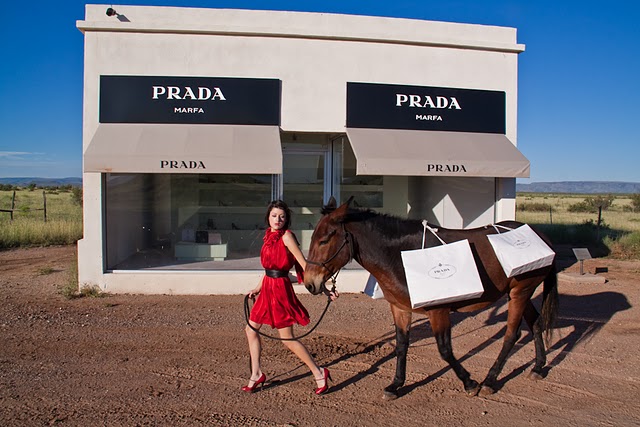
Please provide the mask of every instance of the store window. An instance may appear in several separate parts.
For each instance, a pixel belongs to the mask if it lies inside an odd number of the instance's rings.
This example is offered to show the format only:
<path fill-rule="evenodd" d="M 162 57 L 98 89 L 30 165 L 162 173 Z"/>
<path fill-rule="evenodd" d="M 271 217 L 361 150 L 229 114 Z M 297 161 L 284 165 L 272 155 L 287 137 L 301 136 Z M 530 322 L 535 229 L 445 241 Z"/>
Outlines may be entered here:
<path fill-rule="evenodd" d="M 356 157 L 346 137 L 342 136 L 334 140 L 333 146 L 334 161 L 336 173 L 333 180 L 334 184 L 334 194 L 339 203 L 343 203 L 353 196 L 352 206 L 368 208 L 375 210 L 383 209 L 383 176 L 379 175 L 356 175 Z"/>
<path fill-rule="evenodd" d="M 272 199 L 281 198 L 288 203 L 293 213 L 292 230 L 298 238 L 304 253 L 308 250 L 313 229 L 321 217 L 321 208 L 332 195 L 342 203 L 354 195 L 353 206 L 379 209 L 383 206 L 382 176 L 356 176 L 355 157 L 345 137 L 330 141 L 326 135 L 298 136 L 293 140 L 285 135 L 283 147 L 283 175 L 221 174 L 104 174 L 104 198 L 106 249 L 105 265 L 107 270 L 134 270 L 147 269 L 170 270 L 256 270 L 261 268 L 259 257 L 265 228 L 264 217 L 266 207 Z"/>
<path fill-rule="evenodd" d="M 272 198 L 272 175 L 176 174 L 105 174 L 106 247 L 106 266 L 108 270 L 129 269 L 260 269 L 259 256 L 265 227 L 264 220 L 264 209 Z"/>

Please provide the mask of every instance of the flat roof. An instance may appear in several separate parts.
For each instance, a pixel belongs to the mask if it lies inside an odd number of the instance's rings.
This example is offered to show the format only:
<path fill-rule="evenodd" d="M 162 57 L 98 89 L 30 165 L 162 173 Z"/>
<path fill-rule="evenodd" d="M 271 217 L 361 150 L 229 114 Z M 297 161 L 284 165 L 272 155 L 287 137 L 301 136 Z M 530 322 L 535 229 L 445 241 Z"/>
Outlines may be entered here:
<path fill-rule="evenodd" d="M 229 35 L 263 37 L 300 38 L 436 46 L 518 53 L 524 51 L 525 45 L 517 43 L 516 28 L 412 19 L 324 13 L 232 9 L 109 5 L 86 5 L 85 21 L 77 20 L 77 28 L 83 31 L 160 33 Z M 107 17 L 106 10 L 111 6 L 118 14 Z"/>

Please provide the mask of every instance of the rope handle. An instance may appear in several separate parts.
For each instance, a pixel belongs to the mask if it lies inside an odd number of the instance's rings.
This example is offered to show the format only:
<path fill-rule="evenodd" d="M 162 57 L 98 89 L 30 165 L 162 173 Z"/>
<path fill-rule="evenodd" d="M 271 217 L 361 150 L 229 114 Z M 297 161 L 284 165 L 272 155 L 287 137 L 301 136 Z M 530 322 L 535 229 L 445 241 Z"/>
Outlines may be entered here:
<path fill-rule="evenodd" d="M 446 244 L 437 234 L 438 229 L 437 228 L 433 228 L 429 226 L 426 220 L 422 220 L 423 230 L 422 250 L 423 248 L 424 250 L 426 239 L 426 231 L 428 229 L 443 245 L 447 245 Z"/>
<path fill-rule="evenodd" d="M 498 231 L 498 227 L 502 228 L 509 231 L 512 231 L 513 229 L 508 227 L 497 224 L 491 224 L 491 225 L 495 230 L 498 234 L 501 234 L 499 230 Z"/>

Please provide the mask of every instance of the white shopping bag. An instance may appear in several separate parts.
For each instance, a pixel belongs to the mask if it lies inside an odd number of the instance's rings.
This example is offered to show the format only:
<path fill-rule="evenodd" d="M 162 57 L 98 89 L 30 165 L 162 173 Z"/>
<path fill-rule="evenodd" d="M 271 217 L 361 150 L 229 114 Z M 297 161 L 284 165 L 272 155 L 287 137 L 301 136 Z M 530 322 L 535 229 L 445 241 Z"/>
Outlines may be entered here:
<path fill-rule="evenodd" d="M 482 284 L 468 240 L 463 240 L 434 247 L 401 252 L 411 301 L 412 308 L 425 307 L 440 304 L 471 299 L 481 296 L 484 290 Z M 427 228 L 439 238 L 435 232 L 425 224 L 425 228 Z"/>
<path fill-rule="evenodd" d="M 363 293 L 369 296 L 374 299 L 383 299 L 384 295 L 378 283 L 374 276 L 370 274 L 365 287 Z"/>
<path fill-rule="evenodd" d="M 555 256 L 555 252 L 526 224 L 514 229 L 503 233 L 490 235 L 487 236 L 507 277 L 511 277 L 540 268 L 551 265 Z"/>

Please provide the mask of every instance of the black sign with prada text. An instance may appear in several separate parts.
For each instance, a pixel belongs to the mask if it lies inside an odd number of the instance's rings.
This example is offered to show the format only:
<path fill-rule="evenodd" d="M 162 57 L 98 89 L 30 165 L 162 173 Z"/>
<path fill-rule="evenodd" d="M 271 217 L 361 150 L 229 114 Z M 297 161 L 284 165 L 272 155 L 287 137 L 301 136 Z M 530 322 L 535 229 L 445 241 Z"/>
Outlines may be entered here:
<path fill-rule="evenodd" d="M 185 77 L 124 76 L 100 76 L 100 99 L 99 122 L 104 123 L 150 123 L 273 125 L 280 125 L 281 81 L 276 79 Z"/>
<path fill-rule="evenodd" d="M 425 130 L 468 132 L 505 134 L 506 129 L 506 99 L 505 92 L 496 91 L 415 86 L 347 82 L 347 127 L 362 128 Z"/>

